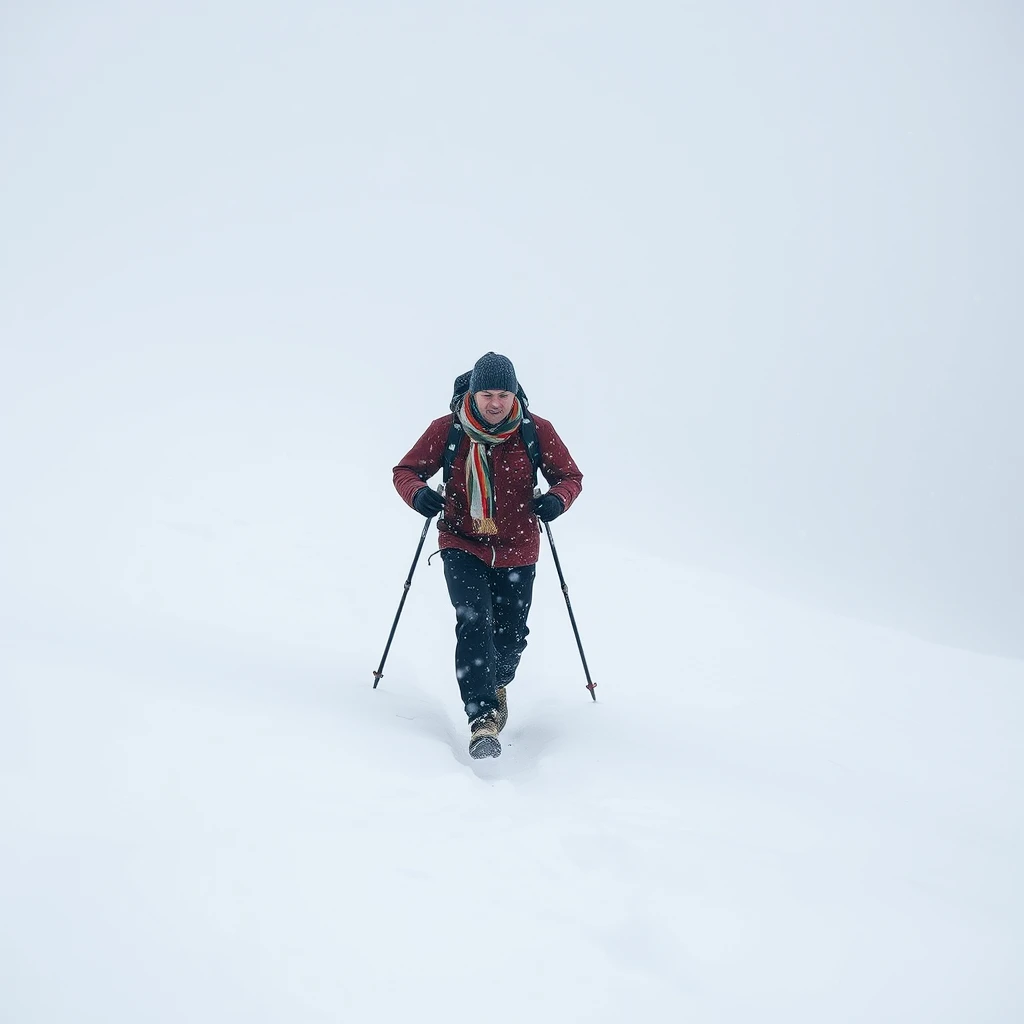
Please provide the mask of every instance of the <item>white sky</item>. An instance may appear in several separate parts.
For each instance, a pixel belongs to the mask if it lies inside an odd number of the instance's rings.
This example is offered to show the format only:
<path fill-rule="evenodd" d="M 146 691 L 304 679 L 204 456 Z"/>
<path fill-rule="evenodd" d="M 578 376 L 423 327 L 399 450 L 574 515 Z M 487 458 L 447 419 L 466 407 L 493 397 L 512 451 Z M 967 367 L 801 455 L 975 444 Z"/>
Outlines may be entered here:
<path fill-rule="evenodd" d="M 0 1003 L 12 1019 L 228 1020 L 450 1018 L 488 1001 L 499 1024 L 543 1007 L 601 1022 L 676 1011 L 691 1019 L 972 1021 L 1004 1024 L 1019 1003 L 1021 662 L 972 656 L 769 598 L 724 574 L 947 643 L 1024 657 L 1021 508 L 1022 16 L 1018 3 L 116 3 L 0 4 L 0 935 Z M 600 701 L 590 702 L 547 552 L 500 760 L 471 764 L 451 669 L 452 617 L 438 563 L 419 569 L 381 689 L 370 686 L 422 521 L 394 495 L 390 469 L 447 401 L 453 377 L 489 348 L 511 355 L 537 411 L 553 420 L 587 475 L 583 496 L 555 529 Z M 465 969 L 481 943 L 465 865 L 490 863 L 501 850 L 499 920 L 509 986 Z"/>
<path fill-rule="evenodd" d="M 511 356 L 538 412 L 554 420 L 588 477 L 572 530 L 620 539 L 946 642 L 1024 656 L 1024 548 L 1020 539 L 1022 322 L 1022 13 L 1016 3 L 250 4 L 94 4 L 6 3 L 0 13 L 0 398 L 9 494 L 0 516 L 9 580 L 71 591 L 102 567 L 117 579 L 130 559 L 123 540 L 165 506 L 220 495 L 226 519 L 248 500 L 229 486 L 238 464 L 267 461 L 265 502 L 285 502 L 324 533 L 332 503 L 359 499 L 377 536 L 415 527 L 391 490 L 389 469 L 446 401 L 451 379 L 488 348 Z"/>

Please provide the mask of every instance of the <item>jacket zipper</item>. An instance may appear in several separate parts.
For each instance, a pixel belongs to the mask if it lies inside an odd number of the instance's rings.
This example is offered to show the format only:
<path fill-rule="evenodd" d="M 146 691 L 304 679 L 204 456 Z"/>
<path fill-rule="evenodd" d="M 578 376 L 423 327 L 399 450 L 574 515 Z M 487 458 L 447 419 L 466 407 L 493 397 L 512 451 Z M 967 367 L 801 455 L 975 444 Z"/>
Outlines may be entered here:
<path fill-rule="evenodd" d="M 499 446 L 492 444 L 487 445 L 488 457 L 492 459 L 493 464 L 495 450 Z M 491 568 L 495 567 L 496 561 L 496 549 L 494 545 L 491 545 L 492 555 Z"/>

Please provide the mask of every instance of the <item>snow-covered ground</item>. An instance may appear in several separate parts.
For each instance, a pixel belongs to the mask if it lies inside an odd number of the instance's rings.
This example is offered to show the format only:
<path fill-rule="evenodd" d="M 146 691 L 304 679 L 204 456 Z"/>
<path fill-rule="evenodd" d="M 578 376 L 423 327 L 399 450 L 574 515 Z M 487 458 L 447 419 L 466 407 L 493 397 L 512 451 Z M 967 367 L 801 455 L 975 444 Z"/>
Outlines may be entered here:
<path fill-rule="evenodd" d="M 532 642 L 510 697 L 511 715 L 499 761 L 471 762 L 452 672 L 452 624 L 439 565 L 421 563 L 380 689 L 371 682 L 414 546 L 418 523 L 413 515 L 375 573 L 353 552 L 351 575 L 331 588 L 315 557 L 262 525 L 164 524 L 136 538 L 151 590 L 114 616 L 114 604 L 48 618 L 23 607 L 3 650 L 4 712 L 0 722 L 1 1018 L 14 1024 L 96 1021 L 267 1022 L 450 1020 L 619 1022 L 639 1017 L 707 1022 L 1014 1022 L 1021 1012 L 1021 752 L 1024 664 L 962 653 L 788 604 L 728 580 L 600 545 L 561 519 L 555 530 L 600 699 L 590 701 L 548 552 L 538 580 Z M 207 585 L 188 591 L 185 580 L 201 570 Z"/>
<path fill-rule="evenodd" d="M 5 3 L 0 20 L 0 1024 L 419 1024 L 674 1021 L 702 1024 L 1017 1024 L 1024 1019 L 1023 662 L 966 651 L 1022 654 L 1021 277 L 1023 24 L 1016 4 L 620 3 L 129 4 L 95 0 L 87 4 Z M 554 527 L 600 701 L 591 702 L 547 550 L 499 761 L 471 762 L 453 672 L 454 623 L 439 565 L 421 563 L 380 689 L 371 686 L 422 522 L 393 494 L 389 470 L 447 404 L 453 379 L 489 348 L 511 356 L 536 413 L 552 419 L 586 476 L 582 498 Z"/>

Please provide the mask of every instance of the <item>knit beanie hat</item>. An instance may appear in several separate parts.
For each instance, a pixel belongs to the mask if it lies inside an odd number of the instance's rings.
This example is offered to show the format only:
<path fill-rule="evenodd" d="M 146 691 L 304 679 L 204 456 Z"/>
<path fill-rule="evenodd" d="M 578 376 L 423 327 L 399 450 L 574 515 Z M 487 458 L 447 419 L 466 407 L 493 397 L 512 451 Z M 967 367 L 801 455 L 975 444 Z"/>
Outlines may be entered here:
<path fill-rule="evenodd" d="M 472 395 L 480 391 L 505 391 L 516 395 L 518 388 L 516 374 L 512 363 L 507 357 L 493 352 L 488 352 L 477 361 L 472 371 L 469 384 L 469 390 Z"/>

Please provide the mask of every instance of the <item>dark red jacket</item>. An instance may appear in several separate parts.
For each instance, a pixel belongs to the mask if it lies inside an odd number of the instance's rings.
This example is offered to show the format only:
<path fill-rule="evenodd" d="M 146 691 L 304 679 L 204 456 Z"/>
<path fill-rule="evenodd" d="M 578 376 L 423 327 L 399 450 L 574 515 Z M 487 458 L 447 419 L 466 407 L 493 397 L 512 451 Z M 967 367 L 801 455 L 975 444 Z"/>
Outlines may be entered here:
<path fill-rule="evenodd" d="M 533 470 L 521 434 L 518 430 L 512 437 L 490 449 L 495 485 L 496 509 L 494 516 L 498 534 L 484 537 L 473 534 L 472 518 L 469 513 L 465 474 L 466 459 L 470 446 L 469 438 L 463 435 L 446 490 L 445 508 L 438 522 L 440 548 L 458 548 L 474 554 L 492 566 L 510 567 L 537 563 L 540 551 L 540 522 L 532 512 L 533 489 Z M 443 453 L 453 416 L 449 414 L 433 421 L 411 450 L 393 470 L 394 484 L 401 497 L 411 506 L 415 493 L 442 467 Z M 541 472 L 550 485 L 550 492 L 558 496 L 567 510 L 582 490 L 582 474 L 550 422 L 530 413 L 536 426 L 542 457 Z"/>

